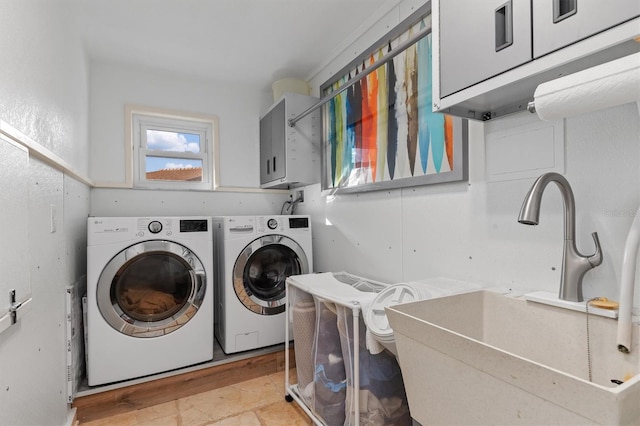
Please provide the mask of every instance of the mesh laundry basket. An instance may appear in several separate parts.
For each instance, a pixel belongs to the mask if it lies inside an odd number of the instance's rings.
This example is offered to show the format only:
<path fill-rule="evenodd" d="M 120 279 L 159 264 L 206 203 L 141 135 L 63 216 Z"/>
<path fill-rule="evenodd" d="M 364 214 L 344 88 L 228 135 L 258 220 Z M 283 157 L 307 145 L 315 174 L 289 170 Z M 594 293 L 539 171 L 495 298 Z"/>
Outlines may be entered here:
<path fill-rule="evenodd" d="M 298 384 L 293 386 L 286 384 L 287 391 L 291 390 L 293 399 L 302 404 L 304 409 L 318 421 L 328 425 L 355 425 L 359 416 L 359 424 L 374 425 L 411 424 L 399 367 L 393 355 L 387 352 L 375 355 L 370 354 L 365 347 L 365 326 L 360 312 L 379 292 L 388 287 L 386 284 L 341 272 L 329 274 L 312 274 L 289 277 L 287 291 L 290 324 L 293 329 Z M 354 346 L 353 316 L 358 315 L 359 334 L 358 345 Z M 356 371 L 361 375 L 355 384 L 354 375 Z M 360 350 L 357 362 L 353 359 Z M 354 394 L 361 395 L 356 400 Z"/>

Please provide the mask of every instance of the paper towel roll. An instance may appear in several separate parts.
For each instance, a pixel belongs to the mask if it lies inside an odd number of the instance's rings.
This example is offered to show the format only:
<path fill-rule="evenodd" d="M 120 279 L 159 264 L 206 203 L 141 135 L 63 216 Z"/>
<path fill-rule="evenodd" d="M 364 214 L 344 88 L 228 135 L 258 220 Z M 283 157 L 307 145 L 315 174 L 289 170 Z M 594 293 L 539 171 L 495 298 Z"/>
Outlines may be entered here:
<path fill-rule="evenodd" d="M 534 95 L 535 112 L 543 120 L 555 120 L 560 118 L 573 116 L 628 103 L 640 101 L 640 53 L 637 53 L 603 64 L 541 84 L 536 89 Z"/>

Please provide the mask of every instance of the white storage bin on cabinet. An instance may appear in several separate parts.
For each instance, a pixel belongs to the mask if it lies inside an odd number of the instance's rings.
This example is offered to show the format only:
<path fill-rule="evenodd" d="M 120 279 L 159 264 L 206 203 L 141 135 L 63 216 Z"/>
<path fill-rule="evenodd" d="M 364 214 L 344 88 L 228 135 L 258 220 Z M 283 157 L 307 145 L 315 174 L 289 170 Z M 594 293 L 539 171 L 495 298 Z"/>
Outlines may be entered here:
<path fill-rule="evenodd" d="M 411 425 L 411 420 L 399 366 L 394 356 L 386 350 L 373 356 L 366 348 L 366 328 L 361 314 L 379 291 L 389 286 L 386 284 L 344 273 L 325 273 L 293 276 L 287 279 L 287 317 L 286 328 L 292 327 L 296 360 L 297 383 L 291 383 L 289 375 L 289 355 L 285 352 L 285 391 L 289 401 L 294 400 L 305 410 L 316 424 L 335 425 Z"/>

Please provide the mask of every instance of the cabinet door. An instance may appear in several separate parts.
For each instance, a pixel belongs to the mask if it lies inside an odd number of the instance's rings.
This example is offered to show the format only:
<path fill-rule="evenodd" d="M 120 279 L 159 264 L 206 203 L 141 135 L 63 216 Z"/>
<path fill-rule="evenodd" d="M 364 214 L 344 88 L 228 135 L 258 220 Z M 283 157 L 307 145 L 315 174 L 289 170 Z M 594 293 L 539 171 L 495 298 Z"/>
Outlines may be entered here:
<path fill-rule="evenodd" d="M 259 141 L 260 149 L 260 183 L 262 184 L 270 181 L 271 169 L 270 171 L 271 163 L 271 146 L 272 142 L 271 137 L 271 114 L 269 113 L 260 119 L 260 137 Z"/>
<path fill-rule="evenodd" d="M 534 0 L 533 17 L 533 35 L 534 57 L 538 57 L 605 30 L 640 15 L 640 0 L 635 0 Z"/>
<path fill-rule="evenodd" d="M 285 108 L 285 98 L 272 110 L 271 135 L 272 140 L 271 149 L 271 157 L 270 161 L 271 169 L 270 181 L 282 179 L 286 176 L 286 152 L 288 128 L 288 124 L 286 123 Z"/>
<path fill-rule="evenodd" d="M 440 97 L 446 96 L 532 60 L 531 41 L 531 0 L 439 0 L 440 76 Z"/>

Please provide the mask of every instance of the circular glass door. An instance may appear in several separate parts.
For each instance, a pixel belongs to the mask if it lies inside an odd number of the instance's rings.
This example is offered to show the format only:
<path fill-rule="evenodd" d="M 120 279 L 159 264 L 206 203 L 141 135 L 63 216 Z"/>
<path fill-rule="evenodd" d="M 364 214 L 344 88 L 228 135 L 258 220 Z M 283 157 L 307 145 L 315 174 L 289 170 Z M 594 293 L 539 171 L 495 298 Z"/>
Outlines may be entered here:
<path fill-rule="evenodd" d="M 98 281 L 97 290 L 97 303 L 103 317 L 113 328 L 124 334 L 136 337 L 155 337 L 173 332 L 188 322 L 195 314 L 202 303 L 206 289 L 206 275 L 203 265 L 196 255 L 187 248 L 177 243 L 165 241 L 146 241 L 131 246 L 117 254 L 105 267 Z"/>
<path fill-rule="evenodd" d="M 233 280 L 235 293 L 242 304 L 248 309 L 262 315 L 274 315 L 285 311 L 286 293 L 285 281 L 288 276 L 308 273 L 308 261 L 306 255 L 300 246 L 293 240 L 285 236 L 277 235 L 267 235 L 255 240 L 245 247 L 236 260 L 233 271 Z"/>

